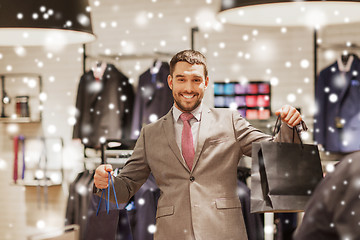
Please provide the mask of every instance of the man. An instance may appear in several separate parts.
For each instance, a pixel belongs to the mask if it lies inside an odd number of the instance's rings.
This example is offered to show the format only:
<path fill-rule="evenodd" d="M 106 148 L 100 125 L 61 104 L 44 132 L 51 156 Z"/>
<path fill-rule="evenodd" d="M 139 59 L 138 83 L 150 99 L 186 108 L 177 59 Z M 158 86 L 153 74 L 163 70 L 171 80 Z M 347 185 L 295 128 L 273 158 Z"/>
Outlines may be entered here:
<path fill-rule="evenodd" d="M 170 62 L 170 74 L 168 78 L 168 84 L 173 93 L 174 101 L 174 106 L 167 114 L 156 122 L 145 126 L 142 130 L 132 155 L 118 176 L 114 180 L 118 201 L 126 202 L 130 199 L 146 180 L 151 172 L 155 178 L 160 190 L 156 220 L 156 231 L 153 237 L 157 240 L 193 240 L 247 239 L 240 203 L 237 193 L 237 167 L 239 160 L 243 154 L 251 156 L 251 146 L 254 141 L 272 141 L 272 137 L 261 132 L 253 127 L 235 111 L 227 109 L 210 109 L 201 103 L 209 81 L 205 57 L 199 52 L 191 50 L 185 50 L 176 54 Z M 292 141 L 292 127 L 298 125 L 302 119 L 296 108 L 285 106 L 275 114 L 280 115 L 283 121 L 281 132 L 281 141 Z M 112 171 L 111 165 L 101 165 L 96 170 L 94 181 L 96 188 L 102 189 L 107 187 L 108 172 Z M 184 119 L 189 112 L 193 115 L 190 120 Z"/>
<path fill-rule="evenodd" d="M 302 223 L 297 230 L 294 236 L 294 240 L 306 240 L 310 239 L 323 240 L 351 240 L 360 239 L 360 178 L 359 174 L 360 168 L 360 151 L 356 151 L 343 157 L 336 166 L 334 172 L 328 173 L 322 181 L 317 187 L 306 206 L 305 213 Z"/>

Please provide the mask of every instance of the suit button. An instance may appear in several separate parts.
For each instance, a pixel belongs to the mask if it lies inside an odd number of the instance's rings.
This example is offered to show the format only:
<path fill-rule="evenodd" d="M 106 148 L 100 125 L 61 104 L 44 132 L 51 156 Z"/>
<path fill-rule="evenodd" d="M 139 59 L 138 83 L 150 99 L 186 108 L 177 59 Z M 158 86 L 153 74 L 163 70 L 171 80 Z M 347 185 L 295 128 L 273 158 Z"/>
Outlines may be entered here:
<path fill-rule="evenodd" d="M 195 180 L 195 179 L 192 175 L 189 180 L 192 182 L 196 181 Z"/>

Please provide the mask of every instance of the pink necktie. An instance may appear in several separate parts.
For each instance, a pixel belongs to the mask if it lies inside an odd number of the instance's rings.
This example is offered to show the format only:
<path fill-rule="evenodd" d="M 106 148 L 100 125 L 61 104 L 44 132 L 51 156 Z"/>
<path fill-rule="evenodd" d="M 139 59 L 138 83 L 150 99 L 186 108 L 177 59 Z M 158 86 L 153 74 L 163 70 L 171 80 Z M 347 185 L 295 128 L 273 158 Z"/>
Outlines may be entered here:
<path fill-rule="evenodd" d="M 193 163 L 195 153 L 194 149 L 193 140 L 193 136 L 191 131 L 191 127 L 189 121 L 189 120 L 193 118 L 193 115 L 190 113 L 181 113 L 180 118 L 183 122 L 182 138 L 181 140 L 182 154 L 184 158 L 184 159 L 188 166 L 191 171 Z"/>

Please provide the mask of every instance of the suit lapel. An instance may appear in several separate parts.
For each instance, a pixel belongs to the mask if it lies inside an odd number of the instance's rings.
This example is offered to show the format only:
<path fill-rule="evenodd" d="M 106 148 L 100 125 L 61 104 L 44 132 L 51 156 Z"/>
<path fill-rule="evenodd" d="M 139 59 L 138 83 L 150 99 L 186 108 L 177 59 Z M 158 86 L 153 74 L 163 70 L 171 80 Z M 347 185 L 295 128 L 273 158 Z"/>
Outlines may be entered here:
<path fill-rule="evenodd" d="M 91 77 L 90 85 L 93 84 L 95 84 L 96 81 L 100 81 L 101 87 L 101 89 L 100 90 L 96 92 L 92 92 L 90 97 L 90 104 L 93 108 L 98 100 L 98 98 L 105 90 L 107 79 L 106 77 L 102 77 L 101 80 L 97 80 L 95 79 L 93 71 L 91 71 L 92 76 Z M 108 66 L 106 66 L 106 68 L 103 74 L 103 76 L 106 76 L 108 73 Z M 85 89 L 88 91 L 89 91 L 89 89 Z M 87 86 L 90 87 L 92 86 Z"/>
<path fill-rule="evenodd" d="M 339 107 L 341 107 L 341 106 L 343 99 L 344 97 L 345 99 L 347 92 L 348 94 L 349 87 L 351 87 L 351 82 L 353 74 L 353 71 L 356 70 L 357 59 L 355 58 L 353 58 L 350 68 L 348 68 L 342 64 L 341 60 L 338 60 L 338 64 L 339 74 L 343 76 L 340 77 L 344 77 L 344 81 L 345 81 L 344 87 L 342 87 L 341 91 L 338 97 L 339 97 L 340 101 L 338 102 L 340 103 Z M 339 109 L 339 110 L 340 111 L 342 109 Z M 344 71 L 346 72 L 341 72 Z"/>
<path fill-rule="evenodd" d="M 193 167 L 192 172 L 194 168 L 195 168 L 198 161 L 204 145 L 206 138 L 207 138 L 211 123 L 212 123 L 211 112 L 211 111 L 208 107 L 204 106 L 203 107 L 202 114 L 199 129 L 198 143 L 197 144 L 195 153 Z"/>
<path fill-rule="evenodd" d="M 349 88 L 351 87 L 351 82 L 353 74 L 353 71 L 356 69 L 353 69 L 354 63 L 351 67 L 350 71 L 343 73 L 343 76 L 345 80 L 345 84 L 341 91 L 339 95 L 339 108 L 337 114 L 338 115 L 340 115 L 341 108 L 343 107 L 342 104 L 345 99 L 344 99 L 349 92 Z"/>
<path fill-rule="evenodd" d="M 179 148 L 176 142 L 175 135 L 174 123 L 173 121 L 172 108 L 165 116 L 163 120 L 163 129 L 166 137 L 168 141 L 170 147 L 174 154 L 184 167 L 189 171 L 189 169 L 185 161 L 181 155 L 180 149 Z"/>

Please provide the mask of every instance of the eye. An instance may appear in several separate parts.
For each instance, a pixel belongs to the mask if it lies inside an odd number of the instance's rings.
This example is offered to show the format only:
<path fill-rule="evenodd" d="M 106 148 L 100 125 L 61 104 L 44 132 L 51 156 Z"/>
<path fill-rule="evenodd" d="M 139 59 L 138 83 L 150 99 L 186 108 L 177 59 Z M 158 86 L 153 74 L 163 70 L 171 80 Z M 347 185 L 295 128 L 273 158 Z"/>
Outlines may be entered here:
<path fill-rule="evenodd" d="M 194 79 L 194 82 L 198 83 L 202 81 L 201 79 Z"/>

